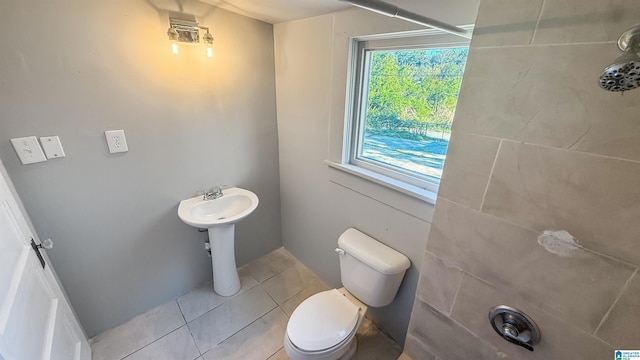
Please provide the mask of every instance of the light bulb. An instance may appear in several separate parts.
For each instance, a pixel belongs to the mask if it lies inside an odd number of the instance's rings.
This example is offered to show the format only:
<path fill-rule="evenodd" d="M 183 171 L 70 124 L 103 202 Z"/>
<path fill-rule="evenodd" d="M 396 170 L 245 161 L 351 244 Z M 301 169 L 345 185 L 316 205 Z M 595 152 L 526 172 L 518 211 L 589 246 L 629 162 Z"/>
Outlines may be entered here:
<path fill-rule="evenodd" d="M 177 32 L 171 25 L 167 31 L 167 33 L 168 37 L 171 42 L 172 52 L 174 54 L 178 54 L 178 47 L 176 41 L 178 40 L 179 36 L 178 32 Z"/>
<path fill-rule="evenodd" d="M 207 56 L 211 58 L 213 55 L 212 45 L 214 40 L 213 36 L 211 34 L 207 28 L 207 32 L 204 34 L 203 38 L 203 42 L 206 44 L 207 48 Z"/>

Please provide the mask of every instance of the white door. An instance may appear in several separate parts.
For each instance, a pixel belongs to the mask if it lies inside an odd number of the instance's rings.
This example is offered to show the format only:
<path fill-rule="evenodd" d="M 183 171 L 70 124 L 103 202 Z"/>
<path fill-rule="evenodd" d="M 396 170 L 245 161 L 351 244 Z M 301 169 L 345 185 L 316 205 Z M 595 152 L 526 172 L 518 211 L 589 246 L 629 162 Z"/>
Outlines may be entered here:
<path fill-rule="evenodd" d="M 37 253 L 43 249 L 31 246 L 33 235 L 5 179 L 0 171 L 0 360 L 46 360 L 50 359 L 71 360 L 88 360 L 92 357 L 89 344 L 68 303 L 48 263 L 43 266 Z"/>

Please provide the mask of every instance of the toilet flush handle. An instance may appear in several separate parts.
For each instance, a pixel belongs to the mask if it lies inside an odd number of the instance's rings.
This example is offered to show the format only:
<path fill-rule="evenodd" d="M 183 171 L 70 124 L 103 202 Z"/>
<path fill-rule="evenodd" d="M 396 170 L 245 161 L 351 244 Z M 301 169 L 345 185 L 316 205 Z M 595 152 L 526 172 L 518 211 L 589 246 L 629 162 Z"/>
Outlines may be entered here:
<path fill-rule="evenodd" d="M 340 254 L 340 255 L 344 255 L 345 253 L 345 251 L 344 250 L 340 248 L 336 248 L 335 251 L 336 252 Z"/>

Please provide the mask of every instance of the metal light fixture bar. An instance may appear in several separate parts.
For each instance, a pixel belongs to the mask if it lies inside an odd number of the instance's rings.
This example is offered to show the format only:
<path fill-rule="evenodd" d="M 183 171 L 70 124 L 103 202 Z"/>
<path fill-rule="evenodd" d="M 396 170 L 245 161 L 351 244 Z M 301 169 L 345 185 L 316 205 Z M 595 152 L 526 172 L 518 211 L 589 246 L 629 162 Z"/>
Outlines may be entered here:
<path fill-rule="evenodd" d="M 199 43 L 200 39 L 199 30 L 206 30 L 206 33 L 210 35 L 208 27 L 203 27 L 197 24 L 197 22 L 193 21 L 184 20 L 180 19 L 170 18 L 170 27 L 168 33 L 170 40 L 182 42 L 193 43 Z M 208 37 L 205 33 L 204 40 L 207 40 Z M 211 37 L 211 43 L 213 40 Z"/>
<path fill-rule="evenodd" d="M 170 25 L 166 35 L 172 43 L 172 52 L 177 55 L 179 51 L 177 46 L 177 42 L 194 44 L 198 44 L 200 41 L 200 30 L 205 30 L 206 32 L 202 38 L 203 42 L 207 47 L 207 56 L 212 58 L 213 54 L 212 46 L 214 39 L 210 32 L 208 27 L 201 26 L 194 20 L 179 19 L 170 17 L 169 20 Z"/>
<path fill-rule="evenodd" d="M 387 16 L 394 17 L 417 24 L 430 27 L 441 30 L 448 33 L 469 39 L 471 38 L 471 32 L 453 25 L 406 10 L 387 2 L 379 0 L 339 0 L 370 11 L 382 14 Z"/>

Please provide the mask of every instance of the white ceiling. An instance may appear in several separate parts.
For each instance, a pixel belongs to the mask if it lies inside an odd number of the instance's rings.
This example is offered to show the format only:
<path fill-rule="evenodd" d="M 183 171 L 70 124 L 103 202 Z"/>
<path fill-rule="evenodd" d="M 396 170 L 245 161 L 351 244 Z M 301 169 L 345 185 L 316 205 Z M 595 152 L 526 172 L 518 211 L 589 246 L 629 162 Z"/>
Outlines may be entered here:
<path fill-rule="evenodd" d="M 199 0 L 201 1 L 232 12 L 264 21 L 273 24 L 293 20 L 322 15 L 341 10 L 347 9 L 351 6 L 337 0 Z"/>
<path fill-rule="evenodd" d="M 351 8 L 353 6 L 337 0 L 198 0 L 202 4 L 209 4 L 217 7 L 272 24 L 322 15 Z M 419 14 L 456 25 L 474 24 L 480 0 L 384 0 L 402 8 Z M 151 1 L 176 1 L 174 0 L 147 0 Z"/>

